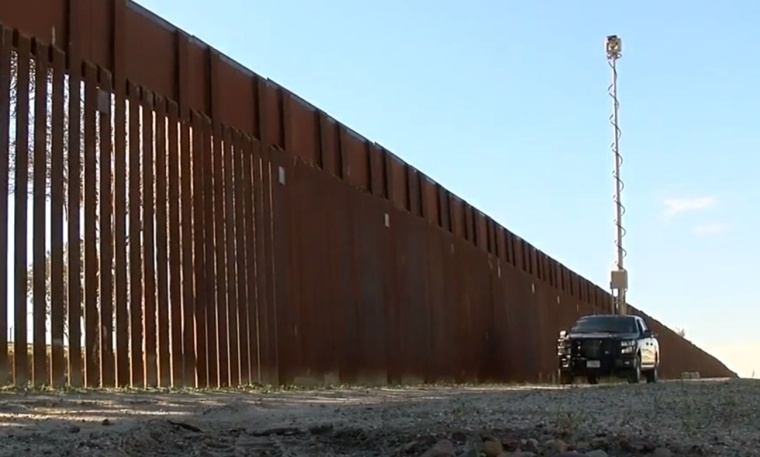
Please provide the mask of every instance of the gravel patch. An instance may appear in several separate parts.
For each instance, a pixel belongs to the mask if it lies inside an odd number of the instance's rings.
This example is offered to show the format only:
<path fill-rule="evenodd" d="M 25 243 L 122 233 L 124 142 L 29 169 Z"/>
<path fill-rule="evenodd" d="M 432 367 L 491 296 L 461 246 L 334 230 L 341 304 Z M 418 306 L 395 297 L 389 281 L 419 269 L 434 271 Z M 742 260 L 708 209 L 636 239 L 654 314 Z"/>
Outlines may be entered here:
<path fill-rule="evenodd" d="M 584 455 L 591 457 L 667 456 L 760 456 L 760 382 L 745 380 L 666 381 L 657 384 L 561 387 L 434 387 L 274 392 L 239 392 L 127 393 L 92 392 L 80 393 L 0 393 L 0 457 L 49 455 L 60 456 L 336 456 L 515 457 L 545 456 L 564 457 Z"/>

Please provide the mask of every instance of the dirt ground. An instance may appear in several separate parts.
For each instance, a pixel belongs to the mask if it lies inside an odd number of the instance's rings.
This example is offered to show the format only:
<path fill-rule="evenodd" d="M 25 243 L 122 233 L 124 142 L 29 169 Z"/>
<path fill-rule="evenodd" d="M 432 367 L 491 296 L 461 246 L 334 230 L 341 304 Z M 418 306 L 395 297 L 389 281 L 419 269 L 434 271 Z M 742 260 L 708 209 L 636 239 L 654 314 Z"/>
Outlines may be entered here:
<path fill-rule="evenodd" d="M 655 451 L 672 453 L 663 455 L 723 455 L 754 455 L 752 449 L 760 449 L 760 435 L 756 432 L 760 414 L 755 406 L 760 399 L 760 382 L 734 380 L 562 388 L 547 386 L 432 387 L 268 392 L 261 391 L 152 393 L 148 392 L 0 393 L 0 456 L 223 456 L 350 455 L 363 456 L 422 455 L 437 443 L 450 450 L 440 455 L 478 456 L 488 441 L 498 441 L 505 451 L 531 448 L 535 455 L 552 455 L 568 446 L 586 452 L 596 448 L 611 456 L 634 455 Z"/>

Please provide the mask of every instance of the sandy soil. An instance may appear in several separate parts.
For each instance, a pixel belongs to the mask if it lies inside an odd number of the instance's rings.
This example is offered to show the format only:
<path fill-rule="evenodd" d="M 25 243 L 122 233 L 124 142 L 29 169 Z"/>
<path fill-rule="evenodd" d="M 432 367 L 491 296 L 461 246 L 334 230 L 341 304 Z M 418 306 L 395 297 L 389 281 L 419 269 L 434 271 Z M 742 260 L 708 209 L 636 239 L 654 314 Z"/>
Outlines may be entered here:
<path fill-rule="evenodd" d="M 538 455 L 552 455 L 568 446 L 586 452 L 598 449 L 597 455 L 624 456 L 657 451 L 661 455 L 759 455 L 760 382 L 733 380 L 561 388 L 555 387 L 411 388 L 268 392 L 255 391 L 239 392 L 123 393 L 104 392 L 62 393 L 0 393 L 0 456 L 216 456 L 355 455 L 359 456 L 422 455 L 437 443 L 444 455 L 476 456 L 493 442 L 507 453 L 521 447 Z"/>

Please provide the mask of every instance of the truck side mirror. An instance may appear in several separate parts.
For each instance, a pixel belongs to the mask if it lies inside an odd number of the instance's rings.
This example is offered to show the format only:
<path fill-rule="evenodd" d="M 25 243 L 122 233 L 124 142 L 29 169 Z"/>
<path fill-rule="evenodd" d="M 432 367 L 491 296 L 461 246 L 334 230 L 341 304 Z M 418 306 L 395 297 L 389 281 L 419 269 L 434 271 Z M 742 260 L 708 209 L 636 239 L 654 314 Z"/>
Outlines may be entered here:
<path fill-rule="evenodd" d="M 653 334 L 651 330 L 645 330 L 642 334 L 644 338 L 649 338 L 653 337 Z"/>

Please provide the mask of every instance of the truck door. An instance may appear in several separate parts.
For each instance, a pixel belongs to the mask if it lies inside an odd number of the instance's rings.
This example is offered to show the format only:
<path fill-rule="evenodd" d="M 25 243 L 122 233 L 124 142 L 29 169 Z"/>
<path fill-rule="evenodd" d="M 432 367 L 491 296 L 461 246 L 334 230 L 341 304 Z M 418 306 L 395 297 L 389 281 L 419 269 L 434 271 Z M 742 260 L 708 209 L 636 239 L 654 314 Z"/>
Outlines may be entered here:
<path fill-rule="evenodd" d="M 655 362 L 655 352 L 653 344 L 654 344 L 653 338 L 650 336 L 641 339 L 641 343 L 642 365 L 649 367 L 653 366 Z M 643 335 L 647 334 L 649 330 L 645 322 L 640 318 L 635 319 L 639 328 L 639 332 Z"/>

